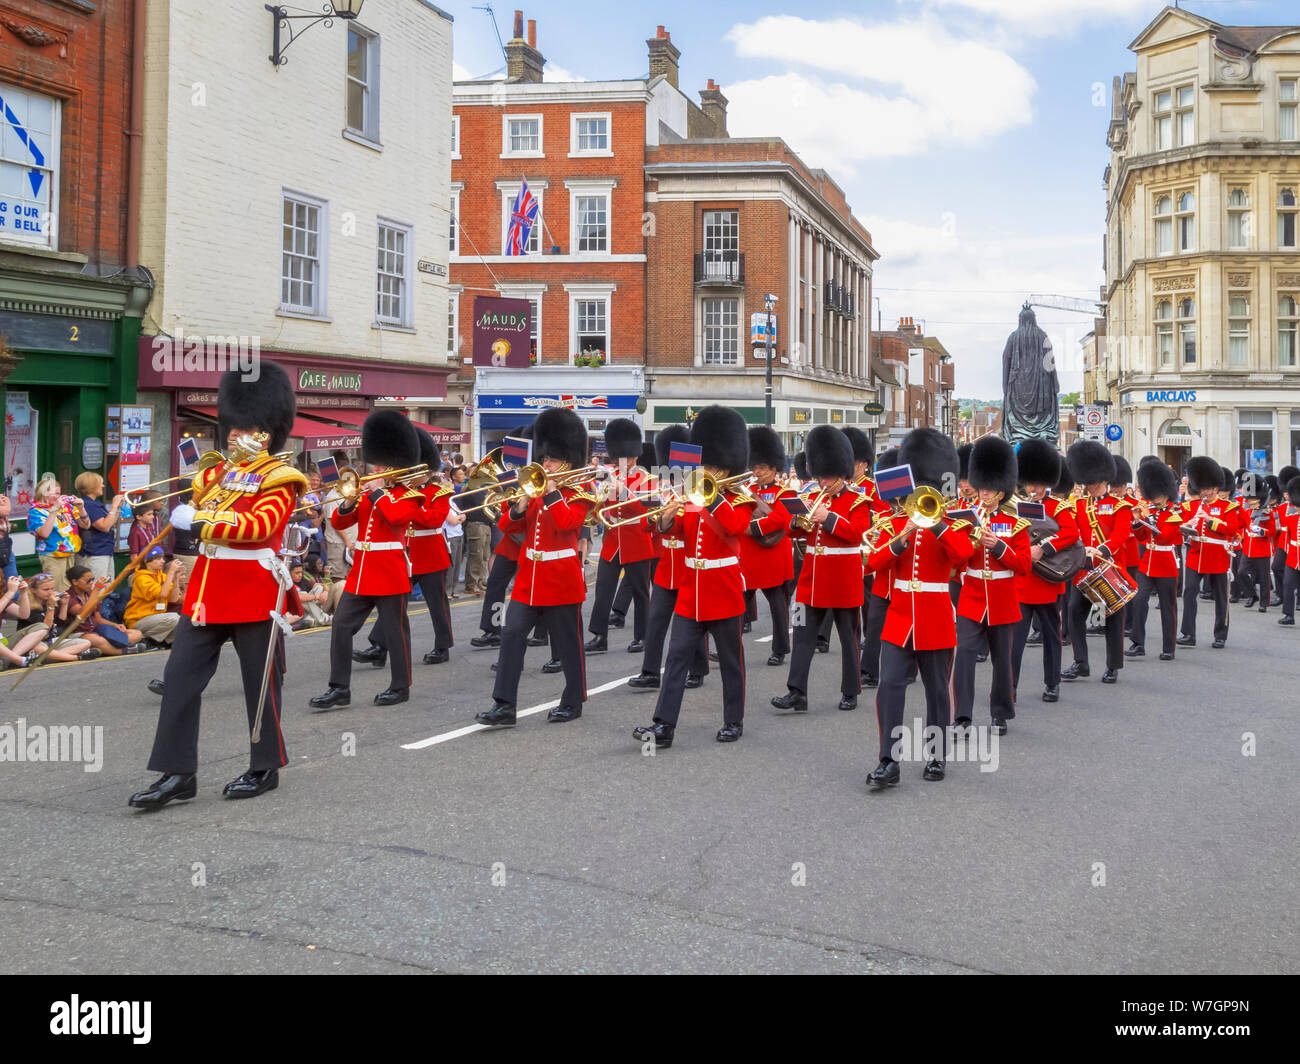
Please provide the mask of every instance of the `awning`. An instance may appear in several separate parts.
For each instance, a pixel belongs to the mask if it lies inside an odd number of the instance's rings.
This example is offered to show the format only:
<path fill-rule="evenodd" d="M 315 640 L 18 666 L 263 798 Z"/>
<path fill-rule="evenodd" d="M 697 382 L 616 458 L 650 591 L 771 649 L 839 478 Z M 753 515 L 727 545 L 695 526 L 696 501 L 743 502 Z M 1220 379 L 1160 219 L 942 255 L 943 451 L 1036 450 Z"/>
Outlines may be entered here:
<path fill-rule="evenodd" d="M 328 420 L 361 427 L 370 411 L 348 409 L 346 410 L 312 411 L 304 412 L 307 417 L 323 421 Z M 470 440 L 470 433 L 428 425 L 412 421 L 414 425 L 430 433 L 440 445 L 449 444 L 468 444 Z"/>
<path fill-rule="evenodd" d="M 361 445 L 360 433 L 348 428 L 334 428 L 313 420 L 297 417 L 294 422 L 289 434 L 291 438 L 300 441 L 303 451 L 355 448 Z M 219 417 L 215 407 L 182 407 L 180 412 L 200 416 L 215 423 Z"/>

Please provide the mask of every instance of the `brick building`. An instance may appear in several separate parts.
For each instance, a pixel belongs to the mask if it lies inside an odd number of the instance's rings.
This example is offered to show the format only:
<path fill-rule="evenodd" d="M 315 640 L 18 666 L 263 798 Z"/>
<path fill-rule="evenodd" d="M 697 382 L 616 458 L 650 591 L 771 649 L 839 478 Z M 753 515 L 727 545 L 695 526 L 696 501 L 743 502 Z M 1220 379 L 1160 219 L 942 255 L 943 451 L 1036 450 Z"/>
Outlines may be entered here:
<path fill-rule="evenodd" d="M 0 295 L 0 406 L 8 425 L 0 448 L 7 492 L 19 519 L 25 514 L 37 476 L 53 471 L 67 492 L 84 468 L 107 473 L 103 443 L 107 407 L 135 397 L 134 351 L 150 283 L 129 233 L 138 214 L 139 190 L 130 184 L 133 16 L 141 5 L 123 0 L 36 2 L 29 0 L 5 0 L 0 6 Z M 20 555 L 32 549 L 29 536 L 15 541 Z"/>
<path fill-rule="evenodd" d="M 932 427 L 955 439 L 958 434 L 958 415 L 954 397 L 955 369 L 951 355 L 936 337 L 924 336 L 922 327 L 910 318 L 902 318 L 896 330 L 880 332 L 872 336 L 872 369 L 884 411 L 880 416 L 875 441 L 878 450 L 898 445 L 910 429 L 917 427 Z"/>

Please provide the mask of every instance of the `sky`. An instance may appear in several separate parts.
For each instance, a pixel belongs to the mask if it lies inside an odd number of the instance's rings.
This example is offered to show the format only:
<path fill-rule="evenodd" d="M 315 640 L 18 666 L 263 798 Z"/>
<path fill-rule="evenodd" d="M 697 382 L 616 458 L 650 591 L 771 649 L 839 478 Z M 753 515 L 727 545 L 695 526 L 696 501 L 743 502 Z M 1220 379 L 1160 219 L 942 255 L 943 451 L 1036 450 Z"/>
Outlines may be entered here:
<path fill-rule="evenodd" d="M 889 330 L 905 315 L 917 320 L 953 354 L 958 397 L 1001 398 L 1001 352 L 1023 302 L 1032 292 L 1096 301 L 1103 278 L 1104 187 L 1112 77 L 1136 69 L 1129 44 L 1165 7 L 1154 0 L 861 0 L 857 3 L 684 3 L 678 0 L 608 2 L 516 0 L 494 9 L 502 39 L 509 39 L 516 5 L 538 23 L 538 48 L 547 59 L 546 80 L 596 80 L 644 76 L 648 67 L 645 41 L 663 24 L 681 52 L 679 85 L 695 99 L 711 76 L 729 100 L 728 129 L 732 136 L 780 136 L 811 166 L 825 168 L 843 189 L 882 257 L 874 267 L 875 317 Z M 488 14 L 465 2 L 439 4 L 454 15 L 455 77 L 502 76 L 504 64 Z M 1093 328 L 1091 315 L 1036 307 L 1039 323 L 1053 340 L 1063 393 L 1083 386 L 1079 341 Z M 1223 24 L 1270 25 L 1300 23 L 1296 0 L 1186 0 L 1181 7 Z"/>

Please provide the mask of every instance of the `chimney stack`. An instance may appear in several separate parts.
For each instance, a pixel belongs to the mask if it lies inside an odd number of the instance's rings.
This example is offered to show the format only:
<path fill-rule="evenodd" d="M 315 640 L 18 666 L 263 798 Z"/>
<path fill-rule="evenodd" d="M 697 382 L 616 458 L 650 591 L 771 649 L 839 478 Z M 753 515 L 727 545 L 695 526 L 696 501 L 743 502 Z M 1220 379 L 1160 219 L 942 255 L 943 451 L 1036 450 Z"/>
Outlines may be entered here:
<path fill-rule="evenodd" d="M 541 83 L 543 79 L 544 58 L 536 47 L 536 20 L 529 20 L 527 24 L 527 40 L 524 39 L 524 19 L 522 10 L 516 10 L 514 14 L 513 35 L 511 40 L 506 43 L 505 48 L 507 59 L 507 81 L 512 82 Z"/>
<path fill-rule="evenodd" d="M 646 41 L 649 52 L 649 74 L 651 79 L 663 75 L 674 88 L 678 88 L 678 80 L 680 51 L 672 44 L 669 32 L 661 25 L 657 27 L 656 36 Z"/>
<path fill-rule="evenodd" d="M 705 89 L 699 92 L 701 100 L 701 110 L 713 125 L 715 137 L 723 138 L 728 137 L 726 114 L 728 101 L 711 77 Z"/>

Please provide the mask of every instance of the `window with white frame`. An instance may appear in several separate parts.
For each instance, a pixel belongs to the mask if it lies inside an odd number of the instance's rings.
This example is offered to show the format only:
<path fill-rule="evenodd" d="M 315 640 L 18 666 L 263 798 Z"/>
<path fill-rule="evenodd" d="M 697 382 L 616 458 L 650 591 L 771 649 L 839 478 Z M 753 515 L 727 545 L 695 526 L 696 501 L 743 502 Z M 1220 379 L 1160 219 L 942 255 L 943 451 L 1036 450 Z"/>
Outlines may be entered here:
<path fill-rule="evenodd" d="M 543 228 L 544 190 L 540 185 L 529 184 L 529 189 L 538 205 L 538 211 L 525 245 L 525 254 L 539 253 L 541 246 L 541 237 Z M 505 254 L 509 244 L 508 236 L 511 217 L 520 186 L 516 185 L 512 188 L 503 186 L 502 233 L 501 250 Z"/>
<path fill-rule="evenodd" d="M 1279 297 L 1278 314 L 1278 339 L 1277 346 L 1279 367 L 1293 368 L 1300 364 L 1298 357 L 1297 337 L 1300 324 L 1300 314 L 1295 296 L 1291 294 L 1284 294 Z"/>
<path fill-rule="evenodd" d="M 530 356 L 540 364 L 542 358 L 540 341 L 541 333 L 541 321 L 542 307 L 541 296 L 529 297 L 530 309 Z"/>
<path fill-rule="evenodd" d="M 459 292 L 452 290 L 449 294 L 448 325 L 448 357 L 454 361 L 458 354 L 459 348 L 458 316 L 459 304 Z"/>
<path fill-rule="evenodd" d="M 1195 196 L 1191 191 L 1183 193 L 1179 196 L 1177 210 L 1175 216 L 1175 226 L 1177 234 L 1177 244 L 1179 252 L 1187 252 L 1194 251 L 1196 247 L 1195 208 Z"/>
<path fill-rule="evenodd" d="M 1168 255 L 1173 253 L 1173 202 L 1170 196 L 1162 196 L 1157 199 L 1155 207 L 1155 247 L 1157 255 Z"/>
<path fill-rule="evenodd" d="M 739 299 L 706 299 L 702 301 L 703 364 L 708 365 L 733 365 L 738 363 L 740 347 L 739 324 Z"/>
<path fill-rule="evenodd" d="M 604 156 L 612 155 L 610 132 L 611 115 L 607 113 L 593 113 L 571 115 L 571 140 L 570 155 L 575 156 L 589 155 Z"/>
<path fill-rule="evenodd" d="M 542 157 L 542 115 L 508 115 L 503 117 L 503 156 L 532 157 Z"/>
<path fill-rule="evenodd" d="M 327 232 L 326 205 L 324 201 L 298 194 L 284 193 L 282 213 L 282 256 L 280 308 L 285 311 L 316 315 L 325 315 L 325 287 L 323 281 Z"/>
<path fill-rule="evenodd" d="M 579 298 L 574 300 L 574 328 L 576 348 L 576 353 L 604 353 L 608 360 L 608 327 L 609 299 L 603 296 L 592 298 Z"/>
<path fill-rule="evenodd" d="M 1194 88 L 1190 86 L 1182 86 L 1156 92 L 1153 112 L 1155 150 L 1166 150 L 1195 143 L 1194 105 Z"/>
<path fill-rule="evenodd" d="M 458 225 L 459 203 L 459 191 L 454 191 L 451 196 L 450 204 L 449 241 L 449 253 L 455 255 L 458 251 Z"/>
<path fill-rule="evenodd" d="M 59 211 L 61 102 L 52 97 L 3 83 L 0 90 L 5 116 L 0 121 L 0 240 L 54 249 L 58 246 L 57 222 Z"/>
<path fill-rule="evenodd" d="M 1273 460 L 1274 415 L 1272 411 L 1258 410 L 1238 410 L 1239 436 L 1239 451 L 1242 465 L 1248 468 L 1252 465 L 1253 452 L 1264 451 L 1264 459 L 1265 467 L 1272 467 Z"/>
<path fill-rule="evenodd" d="M 1227 202 L 1228 230 L 1228 248 L 1233 249 L 1248 249 L 1251 230 L 1249 195 L 1244 187 L 1232 187 L 1229 191 Z"/>
<path fill-rule="evenodd" d="M 1278 195 L 1277 226 L 1277 242 L 1279 248 L 1293 249 L 1297 248 L 1297 211 L 1300 207 L 1295 190 L 1291 188 L 1282 188 Z"/>
<path fill-rule="evenodd" d="M 349 131 L 373 141 L 379 141 L 379 98 L 380 42 L 379 36 L 356 25 L 348 26 L 347 48 L 346 124 Z"/>
<path fill-rule="evenodd" d="M 738 223 L 738 211 L 734 210 L 703 211 L 703 257 L 705 278 L 736 278 L 739 254 Z"/>
<path fill-rule="evenodd" d="M 1300 138 L 1300 131 L 1297 124 L 1297 108 L 1300 104 L 1300 80 L 1292 78 L 1284 78 L 1279 81 L 1279 141 L 1294 141 Z"/>
<path fill-rule="evenodd" d="M 1249 296 L 1245 293 L 1234 293 L 1229 298 L 1229 366 L 1236 368 L 1245 368 L 1249 362 L 1250 330 L 1250 315 Z"/>
<path fill-rule="evenodd" d="M 1169 369 L 1173 368 L 1174 350 L 1174 330 L 1172 301 L 1167 299 L 1158 300 L 1155 308 L 1156 330 L 1156 345 L 1159 369 Z"/>
<path fill-rule="evenodd" d="M 460 159 L 460 115 L 453 115 L 452 119 L 451 136 L 451 159 Z"/>
<path fill-rule="evenodd" d="M 410 247 L 411 231 L 409 227 L 381 221 L 377 227 L 376 317 L 380 323 L 409 327 L 411 323 L 410 290 Z"/>
<path fill-rule="evenodd" d="M 1181 361 L 1183 365 L 1193 365 L 1197 362 L 1196 341 L 1195 303 L 1191 297 L 1186 297 L 1179 300 L 1177 308 L 1179 343 L 1181 354 Z"/>
<path fill-rule="evenodd" d="M 577 253 L 609 253 L 608 231 L 609 211 L 609 192 L 599 193 L 581 194 L 574 197 L 575 236 L 574 248 Z"/>

